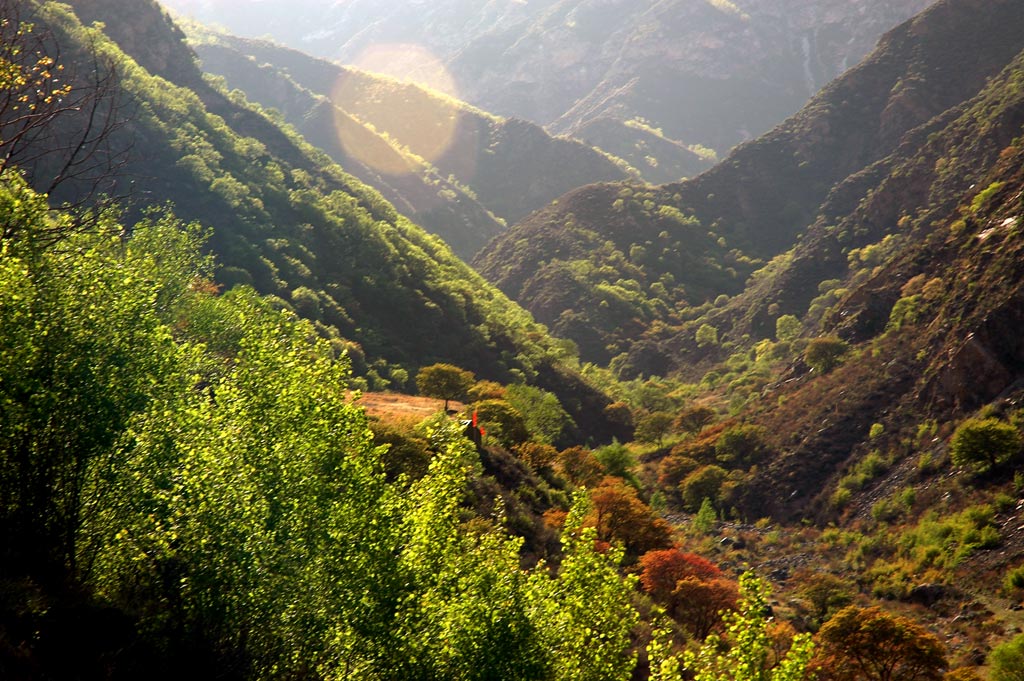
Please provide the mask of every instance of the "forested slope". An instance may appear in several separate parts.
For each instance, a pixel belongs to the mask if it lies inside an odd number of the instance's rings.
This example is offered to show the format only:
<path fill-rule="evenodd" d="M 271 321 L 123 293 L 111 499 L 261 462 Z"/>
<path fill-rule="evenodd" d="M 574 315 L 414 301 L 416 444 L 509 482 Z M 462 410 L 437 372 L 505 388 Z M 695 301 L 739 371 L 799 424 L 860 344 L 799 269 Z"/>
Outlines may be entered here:
<path fill-rule="evenodd" d="M 505 528 L 495 498 L 469 499 L 488 492 L 479 451 L 444 413 L 421 430 L 430 464 L 416 475 L 391 476 L 394 453 L 374 441 L 370 422 L 349 391 L 356 347 L 310 307 L 317 295 L 267 296 L 242 283 L 224 291 L 225 277 L 258 282 L 243 257 L 227 270 L 208 253 L 208 238 L 230 259 L 233 245 L 252 248 L 269 277 L 324 277 L 335 292 L 348 280 L 385 311 L 362 317 L 355 337 L 399 344 L 385 316 L 403 313 L 403 330 L 428 358 L 416 310 L 444 301 L 460 285 L 481 284 L 465 305 L 490 296 L 477 328 L 458 330 L 458 316 L 443 322 L 450 334 L 488 334 L 483 370 L 558 383 L 560 357 L 542 331 L 420 229 L 395 216 L 389 205 L 286 133 L 268 134 L 266 145 L 236 133 L 192 92 L 145 71 L 102 32 L 102 23 L 84 28 L 70 6 L 56 3 L 2 3 L 6 65 L 0 76 L 0 116 L 5 163 L 0 168 L 0 638 L 0 675 L 9 679 L 218 677 L 529 678 L 627 677 L 637 664 L 631 631 L 640 618 L 631 601 L 632 580 L 618 574 L 622 551 L 597 552 L 594 529 L 582 529 L 588 503 L 581 495 L 569 519 L 558 572 L 523 569 L 520 540 Z M 119 118 L 96 151 L 101 156 L 133 137 L 116 180 L 133 190 L 131 209 L 108 202 L 61 205 L 27 185 L 91 128 L 88 114 L 61 104 L 96 82 L 70 66 L 89 63 L 110 70 L 131 108 L 115 97 L 94 110 Z M 175 64 L 173 32 L 154 3 L 104 4 L 121 12 L 121 43 L 147 46 L 139 57 L 153 66 Z M 237 125 L 277 130 L 258 113 L 210 89 L 202 93 Z M 511 356 L 521 346 L 497 330 L 506 326 L 539 349 L 548 375 Z M 68 198 L 90 186 L 71 176 L 57 188 Z M 371 275 L 396 277 L 391 294 L 365 280 Z M 174 211 L 199 215 L 207 226 L 182 220 Z M 489 517 L 476 517 L 473 503 L 490 506 Z M 259 252 L 262 242 L 290 242 Z M 63 140 L 55 149 L 35 144 Z"/>
<path fill-rule="evenodd" d="M 690 181 L 648 189 L 613 183 L 583 188 L 564 197 L 494 241 L 474 262 L 483 274 L 559 334 L 577 341 L 585 358 L 604 362 L 630 348 L 637 354 L 651 355 L 648 344 L 635 342 L 654 324 L 677 326 L 704 313 L 698 307 L 742 291 L 749 276 L 772 258 L 792 248 L 837 185 L 897 151 L 905 134 L 975 95 L 988 77 L 995 76 L 1020 49 L 1021 6 L 1011 2 L 987 3 L 974 19 L 976 4 L 969 2 L 942 2 L 887 35 L 872 56 L 821 92 L 802 111 L 760 139 L 744 145 L 711 170 Z M 663 374 L 672 366 L 657 350 L 650 360 L 631 360 L 630 373 Z"/>
<path fill-rule="evenodd" d="M 202 47 L 207 72 L 225 75 L 225 86 L 243 91 L 248 99 L 264 107 L 279 111 L 283 117 L 308 142 L 323 151 L 348 172 L 378 191 L 406 217 L 443 239 L 457 255 L 468 261 L 484 245 L 504 229 L 504 225 L 461 186 L 446 177 L 426 161 L 392 139 L 381 134 L 373 127 L 334 105 L 325 97 L 306 90 L 285 73 L 267 64 L 259 64 L 250 57 L 227 47 L 210 44 Z"/>
<path fill-rule="evenodd" d="M 608 404 L 598 391 L 586 387 L 561 363 L 565 349 L 556 343 L 519 308 L 456 258 L 444 244 L 401 216 L 385 200 L 300 139 L 245 103 L 205 83 L 179 31 L 153 2 L 123 4 L 114 0 L 84 0 L 74 5 L 87 21 L 104 21 L 110 36 L 75 27 L 54 29 L 74 61 L 91 39 L 112 59 L 124 63 L 121 86 L 133 102 L 127 125 L 116 133 L 131 151 L 121 174 L 125 191 L 137 199 L 135 209 L 170 201 L 183 220 L 197 220 L 211 227 L 210 245 L 219 258 L 218 281 L 224 285 L 249 284 L 314 322 L 321 333 L 351 354 L 358 375 L 371 387 L 408 387 L 418 367 L 436 361 L 450 361 L 484 376 L 506 381 L 520 375 L 566 396 L 572 386 L 572 404 Z M 595 437 L 611 437 L 598 421 L 592 421 Z M 118 44 L 135 50 L 135 55 L 121 55 Z"/>
<path fill-rule="evenodd" d="M 481 111 L 445 95 L 411 84 L 337 65 L 268 42 L 249 40 L 197 31 L 196 49 L 207 71 L 225 77 L 230 87 L 243 87 L 244 69 L 260 64 L 282 72 L 301 87 L 331 102 L 344 116 L 354 116 L 432 165 L 441 177 L 452 178 L 469 189 L 482 204 L 510 224 L 517 221 L 571 189 L 594 182 L 628 179 L 631 170 L 619 161 L 571 139 L 551 136 L 538 126 L 519 119 L 505 119 Z M 250 77 L 245 82 L 257 88 L 250 99 L 283 110 L 279 92 L 269 88 L 266 80 L 257 83 Z M 288 120 L 301 129 L 303 116 L 296 111 Z M 243 64 L 239 58 L 250 58 L 254 64 Z M 350 153 L 361 155 L 356 147 L 350 145 Z M 341 145 L 349 145 L 342 135 Z"/>

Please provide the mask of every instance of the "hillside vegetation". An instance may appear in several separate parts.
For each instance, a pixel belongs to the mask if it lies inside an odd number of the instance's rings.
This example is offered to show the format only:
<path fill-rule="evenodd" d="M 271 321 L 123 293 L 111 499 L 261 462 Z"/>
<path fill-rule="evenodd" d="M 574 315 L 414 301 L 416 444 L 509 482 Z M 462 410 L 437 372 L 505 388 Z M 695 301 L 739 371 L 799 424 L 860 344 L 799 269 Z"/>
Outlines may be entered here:
<path fill-rule="evenodd" d="M 340 66 L 269 43 L 198 32 L 195 45 L 205 71 L 224 77 L 229 88 L 241 88 L 252 101 L 281 110 L 286 120 L 345 167 L 367 166 L 384 185 L 399 183 L 419 164 L 443 192 L 446 188 L 473 197 L 461 199 L 461 203 L 478 202 L 510 225 L 567 191 L 592 182 L 624 180 L 634 173 L 625 163 L 570 139 L 551 137 L 538 126 L 521 120 L 497 118 L 453 99 L 415 85 Z M 447 239 L 453 248 L 472 255 L 499 231 L 488 225 L 480 225 L 475 235 L 464 228 Z M 353 129 L 361 124 L 384 138 L 396 151 L 383 152 L 356 137 L 368 132 Z M 452 229 L 440 215 L 428 220 L 434 231 Z M 422 202 L 399 190 L 399 195 L 416 210 Z M 388 158 L 384 154 L 402 154 L 407 160 Z"/>
<path fill-rule="evenodd" d="M 583 358 L 603 363 L 629 349 L 628 374 L 661 375 L 672 369 L 672 358 L 687 350 L 682 337 L 668 353 L 655 350 L 641 337 L 653 325 L 681 326 L 690 339 L 701 324 L 690 320 L 708 312 L 704 305 L 723 304 L 719 297 L 739 295 L 753 273 L 789 250 L 825 207 L 833 216 L 854 209 L 856 198 L 845 204 L 825 203 L 833 190 L 847 178 L 865 188 L 873 187 L 867 172 L 900 148 L 906 134 L 970 98 L 1023 47 L 1018 35 L 1019 9 L 1013 4 L 995 3 L 967 29 L 955 25 L 956 8 L 944 2 L 888 35 L 868 59 L 820 93 L 807 107 L 767 135 L 736 150 L 718 166 L 691 181 L 652 188 L 615 184 L 586 187 L 567 195 L 498 238 L 474 261 L 478 269 L 555 333 L 578 342 Z M 774 331 L 774 319 L 764 319 L 754 333 L 763 338 Z M 786 306 L 783 313 L 798 314 L 806 307 Z M 809 294 L 817 285 L 810 282 L 798 289 Z M 962 55 L 949 46 L 964 45 Z M 984 39 L 985 49 L 974 47 Z"/>
<path fill-rule="evenodd" d="M 450 361 L 491 379 L 508 380 L 517 375 L 561 394 L 573 392 L 571 404 L 601 402 L 600 392 L 581 383 L 563 358 L 571 357 L 572 349 L 549 338 L 531 318 L 450 253 L 446 245 L 406 220 L 376 192 L 350 176 L 294 133 L 282 128 L 243 99 L 218 89 L 203 79 L 178 29 L 150 2 L 125 7 L 117 0 L 93 0 L 74 5 L 86 22 L 104 21 L 108 34 L 92 38 L 116 61 L 126 62 L 122 87 L 138 105 L 127 126 L 118 132 L 132 153 L 121 171 L 125 192 L 138 199 L 133 210 L 141 213 L 147 204 L 171 202 L 183 221 L 197 220 L 213 228 L 209 244 L 218 257 L 218 281 L 224 285 L 246 284 L 313 322 L 322 335 L 349 352 L 357 378 L 352 385 L 375 388 L 408 386 L 418 367 L 437 361 Z M 607 427 L 583 414 L 579 422 L 592 424 L 596 439 L 612 437 Z M 71 50 L 83 40 L 59 35 Z M 131 50 L 131 56 L 120 54 L 119 45 Z"/>
<path fill-rule="evenodd" d="M 490 116 L 429 91 L 319 62 L 265 43 L 221 37 L 203 43 L 247 88 L 281 104 L 275 112 L 200 70 L 183 34 L 154 1 L 0 2 L 0 678 L 455 679 L 722 681 L 1005 681 L 1024 668 L 1024 231 L 1024 6 L 1015 0 L 942 0 L 884 37 L 877 50 L 784 123 L 692 180 L 654 187 L 629 180 L 591 184 L 561 195 L 496 239 L 474 262 L 532 316 L 402 212 L 472 229 L 488 210 L 409 138 L 410 109 L 476 122 L 516 147 L 561 148 L 537 128 Z M 302 112 L 320 112 L 410 171 L 380 190 L 406 202 L 401 210 L 353 174 L 371 169 Z M 294 75 L 299 66 L 357 89 L 352 113 Z M 651 122 L 635 119 L 609 126 L 648 145 L 672 144 Z M 753 23 L 753 5 L 717 0 L 696 7 Z M 444 204 L 411 206 L 440 187 L 451 188 Z M 498 142 L 494 167 L 518 167 Z M 527 9 L 489 3 L 478 17 Z M 547 20 L 580 4 L 551 2 Z M 606 2 L 602 18 L 631 9 Z"/>
<path fill-rule="evenodd" d="M 682 145 L 702 145 L 725 155 L 733 146 L 762 134 L 802 106 L 815 92 L 866 55 L 882 33 L 932 4 L 934 0 L 827 0 L 811 3 L 788 0 L 534 0 L 514 3 L 447 0 L 425 4 L 412 0 L 384 3 L 362 0 L 329 5 L 313 1 L 263 1 L 258 20 L 226 0 L 169 0 L 168 6 L 207 23 L 223 25 L 236 34 L 257 38 L 269 34 L 286 45 L 347 64 L 367 63 L 397 78 L 446 83 L 452 94 L 487 111 L 536 122 L 557 133 L 585 137 L 588 124 L 605 117 L 624 123 L 642 118 Z M 628 128 L 616 128 L 618 146 L 633 145 L 636 138 Z M 647 164 L 632 163 L 651 182 Z M 675 152 L 658 164 L 671 166 Z"/>

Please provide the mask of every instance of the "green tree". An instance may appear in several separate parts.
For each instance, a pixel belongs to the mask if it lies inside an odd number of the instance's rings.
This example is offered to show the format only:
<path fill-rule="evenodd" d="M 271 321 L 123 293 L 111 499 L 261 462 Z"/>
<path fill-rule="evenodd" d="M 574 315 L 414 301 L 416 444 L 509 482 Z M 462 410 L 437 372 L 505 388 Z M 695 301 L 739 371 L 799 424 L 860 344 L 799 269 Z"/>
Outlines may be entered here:
<path fill-rule="evenodd" d="M 646 442 L 654 442 L 660 446 L 665 436 L 671 432 L 675 418 L 671 412 L 658 411 L 645 415 L 640 418 L 636 428 L 636 437 L 640 440 Z"/>
<path fill-rule="evenodd" d="M 700 508 L 705 499 L 710 499 L 713 503 L 717 503 L 722 485 L 728 477 L 728 472 L 719 466 L 711 465 L 705 465 L 695 470 L 688 475 L 680 485 L 680 491 L 684 504 L 689 511 L 695 512 Z"/>
<path fill-rule="evenodd" d="M 523 417 L 527 428 L 534 437 L 547 444 L 553 444 L 561 441 L 566 430 L 574 426 L 573 421 L 562 406 L 557 397 L 551 393 L 532 386 L 517 384 L 508 387 L 505 392 L 505 398 Z"/>
<path fill-rule="evenodd" d="M 781 342 L 791 342 L 797 339 L 801 333 L 802 327 L 798 318 L 793 315 L 783 315 L 776 319 L 776 339 Z"/>
<path fill-rule="evenodd" d="M 394 629 L 394 650 L 387 653 L 388 664 L 375 670 L 378 678 L 526 679 L 547 677 L 551 661 L 548 653 L 541 645 L 541 635 L 528 603 L 531 593 L 530 581 L 518 566 L 522 540 L 507 537 L 498 527 L 469 530 L 460 523 L 459 509 L 465 497 L 469 481 L 480 472 L 474 449 L 452 424 L 439 419 L 429 435 L 439 454 L 432 461 L 428 475 L 413 485 L 408 494 L 411 506 L 403 517 L 403 531 L 407 538 L 400 556 L 408 591 L 401 602 Z"/>
<path fill-rule="evenodd" d="M 1014 426 L 994 418 L 981 419 L 974 418 L 963 421 L 957 428 L 950 441 L 950 452 L 953 463 L 960 466 L 970 467 L 979 470 L 987 470 L 1006 462 L 1019 453 L 1021 446 L 1021 436 Z"/>
<path fill-rule="evenodd" d="M 474 383 L 474 377 L 472 373 L 450 364 L 438 363 L 420 369 L 416 376 L 416 382 L 419 394 L 444 400 L 444 411 L 448 411 L 449 401 L 463 398 Z"/>
<path fill-rule="evenodd" d="M 705 497 L 693 519 L 693 526 L 700 534 L 709 534 L 715 527 L 718 520 L 718 516 L 714 504 L 710 498 Z"/>
<path fill-rule="evenodd" d="M 616 440 L 609 444 L 594 450 L 593 454 L 603 467 L 606 474 L 612 476 L 629 479 L 632 475 L 632 470 L 636 465 L 636 459 L 627 446 Z"/>
<path fill-rule="evenodd" d="M 764 441 L 765 431 L 763 427 L 747 424 L 742 424 L 726 429 L 719 437 L 715 446 L 716 458 L 724 465 L 746 468 L 756 463 L 763 455 L 766 449 Z"/>
<path fill-rule="evenodd" d="M 818 373 L 824 374 L 829 372 L 840 365 L 844 357 L 849 351 L 849 344 L 835 336 L 826 336 L 813 339 L 808 343 L 804 353 L 804 360 L 812 369 Z"/>
<path fill-rule="evenodd" d="M 990 681 L 1024 681 L 1024 635 L 1019 635 L 1014 638 L 995 647 L 990 653 L 987 660 L 990 670 Z"/>
<path fill-rule="evenodd" d="M 682 681 L 684 668 L 695 681 L 801 681 L 808 678 L 807 668 L 814 651 L 813 642 L 808 634 L 794 636 L 786 655 L 776 656 L 769 630 L 768 608 L 770 589 L 765 581 L 748 572 L 740 577 L 740 606 L 738 611 L 726 613 L 723 617 L 725 628 L 725 636 L 709 635 L 697 651 L 684 651 L 682 658 L 669 654 L 665 632 L 656 632 L 652 646 L 648 648 L 651 661 L 652 678 L 661 681 Z"/>
<path fill-rule="evenodd" d="M 504 447 L 509 448 L 529 440 L 530 434 L 524 418 L 516 408 L 504 400 L 487 400 L 472 404 L 472 409 L 477 413 L 479 423 L 485 430 L 488 437 L 492 437 Z"/>
<path fill-rule="evenodd" d="M 530 577 L 531 589 L 528 600 L 535 621 L 542 623 L 543 642 L 552 655 L 554 678 L 560 681 L 587 681 L 626 680 L 630 678 L 636 665 L 636 654 L 632 650 L 632 630 L 639 622 L 639 615 L 632 603 L 636 576 L 619 577 L 617 568 L 623 557 L 623 550 L 613 547 L 602 554 L 595 549 L 596 529 L 582 526 L 590 512 L 586 493 L 576 495 L 563 532 L 562 543 L 565 556 L 557 577 L 541 566 Z"/>
<path fill-rule="evenodd" d="M 200 239 L 199 229 L 181 227 L 170 216 L 138 225 L 130 242 L 121 241 L 123 230 L 108 213 L 96 219 L 92 234 L 66 234 L 67 248 L 39 250 L 35 232 L 49 233 L 54 224 L 68 218 L 63 214 L 50 214 L 44 198 L 30 190 L 16 173 L 0 175 L 0 225 L 12 225 L 23 238 L 0 244 L 0 487 L 3 491 L 0 518 L 4 562 L 49 579 L 63 573 L 73 582 L 81 580 L 93 559 L 83 525 L 88 514 L 84 505 L 103 506 L 112 491 L 108 479 L 119 467 L 120 450 L 134 420 L 153 402 L 182 387 L 184 379 L 178 366 L 182 350 L 174 345 L 170 325 L 191 284 L 210 272 L 192 250 Z"/>
<path fill-rule="evenodd" d="M 718 346 L 718 332 L 717 328 L 704 322 L 698 329 L 695 335 L 695 339 L 697 343 L 698 347 L 714 346 Z"/>

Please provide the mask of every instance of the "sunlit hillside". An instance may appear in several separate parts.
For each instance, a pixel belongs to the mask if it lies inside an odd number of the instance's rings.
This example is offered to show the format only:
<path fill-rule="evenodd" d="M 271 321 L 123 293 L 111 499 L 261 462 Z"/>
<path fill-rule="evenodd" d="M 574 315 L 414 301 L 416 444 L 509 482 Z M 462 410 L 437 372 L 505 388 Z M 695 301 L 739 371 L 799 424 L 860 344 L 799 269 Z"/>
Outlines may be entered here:
<path fill-rule="evenodd" d="M 748 0 L 294 1 L 0 0 L 0 679 L 266 679 L 640 681 L 1013 681 L 1024 671 L 1024 7 L 1020 0 Z"/>

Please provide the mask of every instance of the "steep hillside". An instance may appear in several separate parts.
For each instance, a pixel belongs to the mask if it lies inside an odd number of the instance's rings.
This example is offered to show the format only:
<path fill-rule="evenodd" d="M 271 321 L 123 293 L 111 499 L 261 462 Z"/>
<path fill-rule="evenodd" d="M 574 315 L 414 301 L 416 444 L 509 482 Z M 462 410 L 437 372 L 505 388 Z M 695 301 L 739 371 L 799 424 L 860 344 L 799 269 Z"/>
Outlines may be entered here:
<path fill-rule="evenodd" d="M 716 159 L 714 152 L 698 147 L 696 151 L 664 136 L 664 132 L 637 121 L 623 122 L 613 118 L 601 117 L 587 122 L 573 131 L 573 135 L 587 144 L 597 147 L 622 159 L 638 170 L 643 178 L 650 183 L 659 184 L 678 181 L 685 178 L 692 177 L 711 167 Z"/>
<path fill-rule="evenodd" d="M 379 3 L 366 0 L 327 5 L 321 3 L 263 2 L 258 13 L 238 12 L 231 1 L 169 0 L 168 6 L 244 35 L 261 36 L 269 30 L 276 39 L 299 49 L 349 63 L 373 63 L 375 68 L 402 78 L 442 79 L 454 88 L 451 93 L 487 110 L 539 122 L 558 132 L 575 133 L 592 120 L 609 117 L 622 121 L 640 117 L 663 129 L 669 138 L 726 152 L 736 144 L 764 132 L 796 110 L 822 86 L 864 57 L 881 33 L 931 4 L 931 0 L 833 0 L 811 3 L 794 0 L 737 0 L 733 2 L 629 0 L 546 0 L 521 3 L 448 1 L 425 4 L 413 1 Z"/>
<path fill-rule="evenodd" d="M 572 391 L 573 405 L 603 398 L 560 366 L 562 351 L 528 316 L 452 255 L 448 248 L 400 216 L 384 199 L 257 111 L 205 83 L 177 29 L 162 15 L 156 3 L 125 3 L 118 0 L 82 0 L 73 5 L 86 22 L 102 21 L 108 27 L 110 39 L 92 29 L 79 28 L 73 16 L 61 17 L 57 39 L 78 51 L 92 39 L 104 53 L 124 62 L 122 85 L 138 106 L 124 133 L 135 143 L 123 175 L 133 194 L 147 205 L 171 201 L 180 217 L 212 226 L 210 242 L 221 263 L 218 280 L 226 286 L 245 282 L 315 322 L 320 332 L 351 353 L 358 373 L 371 385 L 405 388 L 419 366 L 445 360 L 500 381 L 518 374 L 564 395 Z M 120 53 L 112 42 L 137 50 L 138 66 Z M 603 427 L 595 420 L 593 433 L 600 439 Z M 578 424 L 585 425 L 592 419 L 584 414 Z"/>
<path fill-rule="evenodd" d="M 481 272 L 555 331 L 577 341 L 585 357 L 603 361 L 630 348 L 630 373 L 660 374 L 672 368 L 671 358 L 694 346 L 694 327 L 684 326 L 686 345 L 665 353 L 648 343 L 632 343 L 655 322 L 675 325 L 704 313 L 698 306 L 742 291 L 747 278 L 764 262 L 790 249 L 838 184 L 866 170 L 895 151 L 909 132 L 976 94 L 986 78 L 995 75 L 1023 46 L 1019 29 L 1024 16 L 1018 3 L 985 3 L 986 11 L 966 23 L 978 7 L 971 1 L 941 3 L 887 35 L 868 59 L 824 90 L 802 111 L 757 141 L 742 146 L 716 167 L 691 181 L 641 191 L 622 185 L 594 186 L 568 195 L 496 240 L 475 261 Z M 576 306 L 562 294 L 570 284 L 586 303 Z M 604 252 L 594 247 L 609 242 Z"/>
<path fill-rule="evenodd" d="M 332 104 L 328 99 L 302 88 L 284 73 L 266 64 L 257 64 L 253 59 L 230 48 L 206 43 L 200 50 L 206 71 L 224 76 L 227 87 L 243 91 L 248 99 L 264 107 L 276 109 L 307 141 L 325 152 L 344 169 L 377 190 L 405 216 L 441 238 L 464 260 L 468 260 L 495 236 L 504 230 L 504 225 L 461 186 L 441 175 L 438 170 L 391 138 L 383 136 L 374 127 Z"/>
<path fill-rule="evenodd" d="M 573 188 L 594 182 L 624 180 L 630 176 L 625 164 L 574 140 L 551 137 L 536 125 L 520 120 L 498 118 L 442 95 L 417 86 L 330 63 L 266 42 L 240 39 L 198 31 L 195 45 L 206 71 L 225 77 L 229 87 L 238 87 L 260 104 L 280 109 L 290 123 L 324 146 L 345 168 L 345 160 L 370 167 L 388 183 L 400 181 L 409 162 L 423 164 L 442 192 L 452 188 L 465 197 L 460 185 L 469 189 L 474 198 L 496 215 L 512 224 Z M 399 164 L 376 150 L 376 145 L 359 144 L 360 134 L 350 130 L 354 119 L 386 137 L 415 160 Z M 296 111 L 296 95 L 288 92 L 288 86 L 266 80 L 277 70 L 277 79 L 284 77 L 315 96 L 307 111 Z M 328 100 L 336 109 L 334 126 L 315 105 Z M 483 229 L 484 236 L 494 236 L 494 229 Z M 474 239 L 477 249 L 487 240 Z"/>
<path fill-rule="evenodd" d="M 819 377 L 795 371 L 796 383 L 778 394 L 786 396 L 786 405 L 767 411 L 763 418 L 773 424 L 790 423 L 778 446 L 784 453 L 762 472 L 774 484 L 791 486 L 793 494 L 782 507 L 777 500 L 756 495 L 763 509 L 794 514 L 830 512 L 829 502 L 846 461 L 855 462 L 880 446 L 888 446 L 897 461 L 931 447 L 929 443 L 900 444 L 921 422 L 953 423 L 995 400 L 1010 410 L 1020 397 L 1020 382 L 1024 375 L 1024 350 L 1020 343 L 1024 278 L 1020 216 L 1024 191 L 1021 138 L 1024 129 L 1024 53 L 972 101 L 957 111 L 958 117 L 887 159 L 884 178 L 864 195 L 858 207 L 833 226 L 821 220 L 795 254 L 791 265 L 774 278 L 779 300 L 792 301 L 827 278 L 840 280 L 838 300 L 822 314 L 820 333 L 835 333 L 857 348 L 853 356 L 831 374 Z M 870 443 L 866 434 L 875 421 L 895 432 Z M 843 389 L 842 409 L 834 412 L 826 395 Z M 813 332 L 819 321 L 809 316 L 805 323 Z"/>

